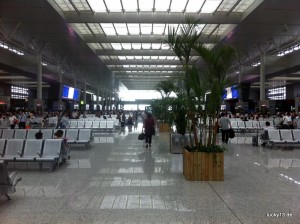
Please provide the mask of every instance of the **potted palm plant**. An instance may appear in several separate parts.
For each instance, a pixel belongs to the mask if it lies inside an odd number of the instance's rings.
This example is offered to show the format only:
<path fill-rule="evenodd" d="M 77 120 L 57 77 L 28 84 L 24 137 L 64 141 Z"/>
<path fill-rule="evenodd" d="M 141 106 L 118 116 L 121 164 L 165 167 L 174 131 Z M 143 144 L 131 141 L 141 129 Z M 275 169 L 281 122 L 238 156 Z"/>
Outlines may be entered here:
<path fill-rule="evenodd" d="M 189 131 L 190 135 L 190 144 L 184 149 L 183 156 L 183 171 L 184 175 L 187 180 L 224 180 L 224 152 L 225 148 L 216 144 L 216 126 L 221 104 L 221 95 L 228 82 L 227 75 L 236 57 L 236 52 L 232 47 L 225 45 L 218 45 L 211 49 L 206 48 L 203 44 L 199 43 L 200 34 L 196 31 L 198 22 L 188 17 L 184 25 L 182 24 L 179 32 L 174 30 L 169 29 L 168 38 L 168 43 L 174 51 L 182 63 L 185 73 L 184 79 L 185 81 L 185 90 L 187 95 L 188 117 L 192 124 L 193 129 Z M 190 60 L 192 52 L 201 57 L 205 65 L 198 69 Z M 200 122 L 198 126 L 200 128 L 199 132 L 196 127 L 196 114 L 199 118 Z M 208 101 L 204 99 L 209 90 L 211 96 Z M 191 135 L 192 131 L 194 135 L 193 139 Z"/>

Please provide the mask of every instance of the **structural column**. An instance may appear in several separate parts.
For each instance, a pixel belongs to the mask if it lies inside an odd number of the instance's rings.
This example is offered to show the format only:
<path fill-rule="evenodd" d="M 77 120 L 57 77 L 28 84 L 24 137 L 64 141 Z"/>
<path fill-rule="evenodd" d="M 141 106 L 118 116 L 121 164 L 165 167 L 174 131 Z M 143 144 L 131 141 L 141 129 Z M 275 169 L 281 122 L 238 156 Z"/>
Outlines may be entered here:
<path fill-rule="evenodd" d="M 37 100 L 42 100 L 42 55 L 39 53 L 37 56 Z"/>
<path fill-rule="evenodd" d="M 86 110 L 86 104 L 87 106 L 86 97 L 86 81 L 85 79 L 84 86 L 83 98 L 84 104 L 84 108 L 85 106 L 84 110 Z"/>
<path fill-rule="evenodd" d="M 244 68 L 243 65 L 240 65 L 239 68 L 239 102 L 242 103 L 242 84 L 241 86 L 243 79 L 243 72 Z"/>
<path fill-rule="evenodd" d="M 264 101 L 265 99 L 265 54 L 262 54 L 260 60 L 260 101 Z"/>
<path fill-rule="evenodd" d="M 97 96 L 96 102 L 97 106 L 97 111 L 99 111 L 99 83 L 97 86 L 97 92 L 96 96 Z"/>

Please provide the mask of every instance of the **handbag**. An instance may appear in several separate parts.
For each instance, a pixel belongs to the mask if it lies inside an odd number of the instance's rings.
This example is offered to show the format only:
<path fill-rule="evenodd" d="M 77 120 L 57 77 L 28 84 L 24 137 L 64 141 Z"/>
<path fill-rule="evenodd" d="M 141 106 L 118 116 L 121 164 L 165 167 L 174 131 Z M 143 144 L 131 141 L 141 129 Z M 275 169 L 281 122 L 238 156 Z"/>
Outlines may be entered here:
<path fill-rule="evenodd" d="M 228 132 L 228 137 L 230 138 L 234 138 L 235 137 L 235 133 L 233 129 L 231 127 Z"/>
<path fill-rule="evenodd" d="M 145 133 L 142 133 L 138 135 L 138 140 L 144 140 L 145 138 Z"/>

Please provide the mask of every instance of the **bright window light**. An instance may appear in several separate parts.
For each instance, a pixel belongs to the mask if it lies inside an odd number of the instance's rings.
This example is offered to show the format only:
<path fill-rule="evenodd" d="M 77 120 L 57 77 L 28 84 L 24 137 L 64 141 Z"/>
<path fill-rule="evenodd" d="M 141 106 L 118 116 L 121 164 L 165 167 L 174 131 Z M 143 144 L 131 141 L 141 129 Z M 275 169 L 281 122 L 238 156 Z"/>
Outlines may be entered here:
<path fill-rule="evenodd" d="M 150 49 L 151 48 L 151 44 L 149 43 L 142 43 L 142 48 L 145 49 Z"/>
<path fill-rule="evenodd" d="M 158 60 L 158 56 L 151 56 L 151 60 Z"/>
<path fill-rule="evenodd" d="M 139 25 L 138 23 L 128 23 L 127 26 L 128 26 L 129 34 L 132 35 L 138 35 L 140 34 L 140 30 Z"/>
<path fill-rule="evenodd" d="M 250 6 L 250 5 L 254 4 L 252 3 L 256 1 L 254 0 L 243 0 L 234 8 L 233 12 L 238 12 L 242 13 L 246 11 Z"/>
<path fill-rule="evenodd" d="M 144 61 L 145 60 L 149 60 L 150 58 L 150 56 L 143 56 Z"/>
<path fill-rule="evenodd" d="M 156 1 L 155 4 L 155 10 L 161 12 L 167 12 L 169 8 L 170 4 L 170 0 L 164 0 L 162 1 Z"/>
<path fill-rule="evenodd" d="M 184 8 L 185 8 L 187 1 L 188 0 L 172 0 L 172 3 L 170 9 L 171 12 L 183 12 Z"/>
<path fill-rule="evenodd" d="M 186 8 L 186 12 L 190 13 L 194 12 L 198 12 L 201 8 L 203 4 L 204 0 L 189 0 L 188 4 Z"/>
<path fill-rule="evenodd" d="M 159 60 L 166 60 L 166 56 L 159 56 Z"/>
<path fill-rule="evenodd" d="M 164 66 L 162 65 L 157 65 L 158 68 L 162 68 Z"/>
<path fill-rule="evenodd" d="M 165 28 L 165 24 L 153 24 L 153 34 L 156 35 L 162 35 L 164 32 Z"/>
<path fill-rule="evenodd" d="M 220 5 L 218 9 L 218 11 L 227 12 L 229 12 L 232 8 L 239 0 L 231 0 L 229 1 L 223 1 Z"/>
<path fill-rule="evenodd" d="M 178 25 L 180 24 L 168 24 L 167 28 L 165 29 L 173 31 L 174 28 L 176 32 L 178 28 Z M 166 30 L 166 32 L 167 32 L 167 31 Z"/>
<path fill-rule="evenodd" d="M 74 24 L 77 29 L 78 29 L 81 34 L 92 34 L 90 30 L 88 28 L 85 23 L 76 23 Z"/>
<path fill-rule="evenodd" d="M 135 59 L 140 60 L 142 59 L 142 56 L 135 56 Z"/>
<path fill-rule="evenodd" d="M 123 49 L 127 50 L 131 50 L 131 44 L 129 43 L 122 43 L 122 45 Z"/>
<path fill-rule="evenodd" d="M 128 60 L 133 60 L 134 58 L 134 56 L 126 56 Z"/>
<path fill-rule="evenodd" d="M 144 34 L 148 35 L 152 33 L 152 24 L 148 24 L 144 23 L 139 25 L 141 25 L 141 33 Z"/>
<path fill-rule="evenodd" d="M 118 35 L 128 35 L 127 27 L 125 23 L 115 23 L 114 25 Z"/>
<path fill-rule="evenodd" d="M 161 48 L 161 44 L 157 43 L 152 43 L 152 49 L 160 49 Z"/>
<path fill-rule="evenodd" d="M 88 25 L 94 34 L 103 34 L 103 32 L 99 24 L 97 23 L 88 23 Z"/>
<path fill-rule="evenodd" d="M 141 48 L 141 43 L 132 43 L 132 48 L 135 49 L 140 50 Z"/>
<path fill-rule="evenodd" d="M 88 2 L 94 12 L 106 12 L 106 8 L 105 5 L 102 0 L 88 0 Z"/>
<path fill-rule="evenodd" d="M 122 7 L 120 1 L 121 0 L 106 0 L 105 2 L 107 7 L 110 12 L 122 12 Z"/>
<path fill-rule="evenodd" d="M 167 60 L 174 60 L 175 57 L 173 56 L 167 56 Z"/>
<path fill-rule="evenodd" d="M 116 50 L 122 50 L 122 47 L 120 43 L 111 43 L 113 49 Z"/>
<path fill-rule="evenodd" d="M 126 12 L 136 12 L 138 7 L 137 6 L 137 0 L 122 0 L 123 7 Z"/>
<path fill-rule="evenodd" d="M 220 4 L 222 0 L 208 0 L 208 2 L 207 0 L 202 8 L 201 13 L 211 13 L 215 12 L 215 11 L 218 7 Z"/>
<path fill-rule="evenodd" d="M 116 33 L 112 23 L 102 23 L 100 24 L 102 28 L 106 35 L 116 35 Z"/>
<path fill-rule="evenodd" d="M 123 65 L 124 68 L 128 68 L 130 66 L 128 65 Z"/>
<path fill-rule="evenodd" d="M 119 60 L 126 60 L 126 56 L 118 56 Z"/>
<path fill-rule="evenodd" d="M 171 66 L 169 65 L 163 65 L 164 68 L 169 68 Z"/>
<path fill-rule="evenodd" d="M 139 0 L 139 7 L 140 11 L 152 11 L 153 9 L 153 0 Z"/>
<path fill-rule="evenodd" d="M 103 43 L 101 44 L 104 49 L 113 49 L 110 43 Z"/>
<path fill-rule="evenodd" d="M 161 47 L 163 50 L 167 50 L 170 49 L 170 46 L 166 44 L 162 44 Z"/>

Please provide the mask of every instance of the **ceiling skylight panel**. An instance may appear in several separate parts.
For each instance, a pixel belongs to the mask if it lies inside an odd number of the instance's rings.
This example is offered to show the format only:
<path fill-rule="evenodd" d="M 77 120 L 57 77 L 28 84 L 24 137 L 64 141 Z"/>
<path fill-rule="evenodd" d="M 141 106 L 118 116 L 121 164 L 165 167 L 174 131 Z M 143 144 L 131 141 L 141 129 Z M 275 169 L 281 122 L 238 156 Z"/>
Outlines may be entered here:
<path fill-rule="evenodd" d="M 123 65 L 124 68 L 129 68 L 129 65 Z"/>
<path fill-rule="evenodd" d="M 151 44 L 149 43 L 142 43 L 142 49 L 150 49 L 151 48 Z"/>
<path fill-rule="evenodd" d="M 123 43 L 121 44 L 123 48 L 123 49 L 127 50 L 131 50 L 132 48 L 130 43 Z"/>
<path fill-rule="evenodd" d="M 129 65 L 130 68 L 135 68 L 137 66 L 135 65 Z"/>
<path fill-rule="evenodd" d="M 92 34 L 91 31 L 90 31 L 85 23 L 76 23 L 74 24 L 77 29 L 78 29 L 80 33 L 84 35 L 88 34 Z"/>
<path fill-rule="evenodd" d="M 136 61 L 137 60 L 141 60 L 142 58 L 142 56 L 135 56 Z"/>
<path fill-rule="evenodd" d="M 202 33 L 205 34 L 209 34 L 216 28 L 217 24 L 208 24 L 203 28 Z"/>
<path fill-rule="evenodd" d="M 170 60 L 174 60 L 175 56 L 167 56 L 167 58 L 165 59 Z"/>
<path fill-rule="evenodd" d="M 159 60 L 166 60 L 166 56 L 159 56 Z"/>
<path fill-rule="evenodd" d="M 143 59 L 146 60 L 150 60 L 150 56 L 143 56 Z"/>
<path fill-rule="evenodd" d="M 243 13 L 244 12 L 253 4 L 255 0 L 243 0 L 234 8 L 233 12 L 239 12 Z"/>
<path fill-rule="evenodd" d="M 122 8 L 120 0 L 105 0 L 105 1 L 108 11 L 113 12 L 122 12 Z"/>
<path fill-rule="evenodd" d="M 111 43 L 112 48 L 115 50 L 122 50 L 122 47 L 120 43 Z"/>
<path fill-rule="evenodd" d="M 172 0 L 172 3 L 170 9 L 171 12 L 183 12 L 184 8 L 185 8 L 187 1 L 188 0 Z"/>
<path fill-rule="evenodd" d="M 200 33 L 203 29 L 205 26 L 205 24 L 197 24 L 197 26 L 195 26 L 195 31 L 196 29 L 197 33 Z"/>
<path fill-rule="evenodd" d="M 118 60 L 119 59 L 118 56 L 110 56 L 110 59 L 113 60 Z"/>
<path fill-rule="evenodd" d="M 86 0 L 73 0 L 73 3 L 78 10 L 81 11 L 89 11 L 90 9 L 89 5 L 87 4 Z"/>
<path fill-rule="evenodd" d="M 150 67 L 153 67 L 151 68 L 158 66 L 156 65 L 150 65 Z"/>
<path fill-rule="evenodd" d="M 162 44 L 161 47 L 163 50 L 167 50 L 171 48 L 170 47 L 168 44 Z"/>
<path fill-rule="evenodd" d="M 55 0 L 56 4 L 63 10 L 61 11 L 75 11 L 74 7 L 72 5 L 69 1 L 70 0 Z"/>
<path fill-rule="evenodd" d="M 141 33 L 145 35 L 150 35 L 152 32 L 152 24 L 151 24 L 144 23 L 140 24 L 141 29 Z"/>
<path fill-rule="evenodd" d="M 104 3 L 103 4 L 103 0 L 88 0 L 89 5 L 90 5 L 92 10 L 95 12 L 106 12 L 106 7 Z"/>
<path fill-rule="evenodd" d="M 176 32 L 177 32 L 179 24 L 168 24 L 166 28 L 166 32 L 167 34 L 169 30 L 173 31 L 174 28 Z"/>
<path fill-rule="evenodd" d="M 99 56 L 100 59 L 105 60 L 109 60 L 110 59 L 109 56 Z M 111 67 L 112 67 L 112 66 L 111 65 Z"/>
<path fill-rule="evenodd" d="M 128 23 L 127 26 L 128 26 L 129 34 L 132 35 L 139 35 L 140 33 L 140 28 L 138 23 Z"/>
<path fill-rule="evenodd" d="M 137 12 L 138 7 L 137 4 L 137 0 L 122 0 L 122 4 L 125 11 L 126 12 Z"/>
<path fill-rule="evenodd" d="M 103 49 L 99 43 L 88 43 L 88 46 L 93 49 L 96 50 Z"/>
<path fill-rule="evenodd" d="M 134 60 L 134 56 L 127 56 L 125 57 L 129 60 Z"/>
<path fill-rule="evenodd" d="M 169 68 L 171 66 L 169 65 L 163 65 L 163 68 Z"/>
<path fill-rule="evenodd" d="M 101 26 L 106 35 L 116 35 L 115 29 L 112 23 L 100 23 Z"/>
<path fill-rule="evenodd" d="M 132 48 L 134 49 L 141 50 L 141 43 L 132 43 Z"/>
<path fill-rule="evenodd" d="M 151 56 L 151 60 L 158 60 L 158 56 Z"/>
<path fill-rule="evenodd" d="M 164 66 L 162 65 L 157 65 L 158 68 L 162 68 Z"/>
<path fill-rule="evenodd" d="M 222 1 L 223 0 L 207 0 L 203 6 L 201 10 L 201 13 L 211 13 L 215 12 L 215 11 L 218 7 Z"/>
<path fill-rule="evenodd" d="M 227 12 L 229 12 L 231 9 L 239 0 L 226 0 L 228 1 L 223 1 L 220 5 L 218 9 L 218 11 Z"/>
<path fill-rule="evenodd" d="M 214 35 L 221 35 L 229 28 L 230 24 L 221 24 L 218 28 L 218 30 L 217 28 L 213 34 Z"/>
<path fill-rule="evenodd" d="M 170 65 L 170 68 L 176 68 L 178 66 L 176 65 Z"/>
<path fill-rule="evenodd" d="M 118 56 L 119 60 L 126 60 L 126 56 Z"/>
<path fill-rule="evenodd" d="M 162 44 L 156 43 L 152 43 L 152 49 L 160 49 Z"/>
<path fill-rule="evenodd" d="M 200 10 L 204 2 L 204 0 L 189 0 L 188 4 L 186 8 L 186 12 L 190 13 L 197 12 Z"/>
<path fill-rule="evenodd" d="M 112 49 L 112 47 L 110 43 L 101 43 L 102 47 L 105 49 Z"/>
<path fill-rule="evenodd" d="M 170 4 L 170 0 L 160 0 L 162 1 L 156 0 L 155 3 L 155 11 L 162 12 L 167 12 L 169 9 Z"/>
<path fill-rule="evenodd" d="M 167 25 L 164 24 L 153 24 L 153 34 L 156 35 L 162 35 L 163 34 L 165 30 L 165 26 Z"/>
<path fill-rule="evenodd" d="M 103 34 L 103 31 L 98 23 L 88 23 L 88 25 L 94 34 Z"/>
<path fill-rule="evenodd" d="M 114 25 L 118 35 L 128 35 L 128 32 L 127 27 L 125 23 L 114 23 Z"/>
<path fill-rule="evenodd" d="M 148 11 L 148 12 L 153 10 L 153 0 L 139 0 L 139 7 L 140 11 Z"/>

